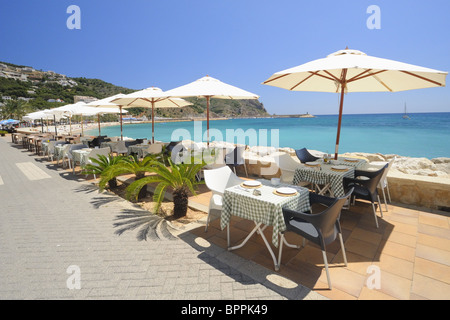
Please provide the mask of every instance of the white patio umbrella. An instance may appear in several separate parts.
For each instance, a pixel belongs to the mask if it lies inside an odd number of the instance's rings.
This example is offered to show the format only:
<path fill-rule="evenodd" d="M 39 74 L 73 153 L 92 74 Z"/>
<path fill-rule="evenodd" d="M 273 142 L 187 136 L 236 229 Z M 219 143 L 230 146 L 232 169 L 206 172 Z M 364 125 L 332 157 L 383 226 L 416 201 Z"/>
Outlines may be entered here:
<path fill-rule="evenodd" d="M 29 113 L 22 117 L 23 120 L 28 121 L 32 121 L 40 119 L 44 119 L 49 120 L 47 119 L 53 120 L 54 118 L 52 114 L 47 113 L 45 113 L 51 109 L 46 109 L 44 110 L 37 111 L 35 112 Z M 64 116 L 59 116 L 55 118 L 58 120 L 59 120 L 62 118 L 64 118 Z"/>
<path fill-rule="evenodd" d="M 53 120 L 55 123 L 55 134 L 57 134 L 56 120 L 58 122 L 61 118 L 65 118 L 65 116 L 60 114 L 57 114 L 59 115 L 47 113 L 52 109 L 45 109 L 43 110 L 42 110 L 30 113 L 22 117 L 22 119 L 26 121 L 30 121 L 34 122 L 34 120 L 42 119 L 40 120 L 42 121 L 43 119 L 47 120 L 47 130 L 48 128 L 48 120 Z"/>
<path fill-rule="evenodd" d="M 187 97 L 202 97 L 206 98 L 207 104 L 207 142 L 209 145 L 209 118 L 210 100 L 211 98 L 224 99 L 259 99 L 258 95 L 252 93 L 222 82 L 209 76 L 206 76 L 190 83 L 167 91 L 164 93 L 171 97 L 176 97 L 180 98 Z"/>
<path fill-rule="evenodd" d="M 146 89 L 135 92 L 113 100 L 112 102 L 123 106 L 128 108 L 133 107 L 152 108 L 152 143 L 154 143 L 154 108 L 179 108 L 193 104 L 189 102 L 180 98 L 170 98 L 164 93 L 162 89 L 155 87 L 151 87 Z"/>
<path fill-rule="evenodd" d="M 73 115 L 81 115 L 83 114 L 78 112 L 87 106 L 84 102 L 78 102 L 73 104 L 69 104 L 59 107 L 50 109 L 45 112 L 45 113 L 50 114 L 57 116 L 64 117 L 68 117 L 69 119 L 70 134 L 72 135 L 72 130 L 71 119 Z M 82 135 L 83 133 L 83 123 L 82 125 Z M 86 112 L 89 110 L 85 111 Z"/>
<path fill-rule="evenodd" d="M 75 115 L 80 115 L 81 117 L 86 116 L 91 116 L 96 115 L 99 117 L 100 114 L 111 113 L 119 113 L 120 111 L 117 106 L 108 108 L 97 108 L 88 106 L 86 103 L 80 101 L 76 103 L 66 105 L 48 110 L 47 113 L 52 114 L 68 117 L 70 122 L 70 134 L 72 134 L 71 118 Z M 82 134 L 84 134 L 84 128 L 82 123 Z M 99 135 L 100 133 L 100 122 L 99 124 Z"/>
<path fill-rule="evenodd" d="M 435 87 L 444 87 L 447 72 L 440 71 L 386 59 L 369 56 L 359 50 L 349 50 L 348 48 L 329 55 L 325 58 L 312 61 L 296 67 L 277 72 L 262 83 L 268 85 L 296 91 L 336 92 L 340 94 L 339 117 L 335 151 L 335 159 L 337 159 L 338 153 L 343 106 L 344 94 L 348 92 L 392 92 Z"/>
<path fill-rule="evenodd" d="M 88 106 L 98 108 L 119 108 L 120 118 L 120 122 L 121 140 L 123 140 L 123 129 L 122 122 L 123 124 L 122 118 L 122 114 L 123 112 L 122 107 L 124 106 L 111 102 L 115 99 L 124 97 L 126 95 L 125 94 L 120 94 L 122 93 L 115 95 L 99 100 L 93 101 L 87 104 Z"/>

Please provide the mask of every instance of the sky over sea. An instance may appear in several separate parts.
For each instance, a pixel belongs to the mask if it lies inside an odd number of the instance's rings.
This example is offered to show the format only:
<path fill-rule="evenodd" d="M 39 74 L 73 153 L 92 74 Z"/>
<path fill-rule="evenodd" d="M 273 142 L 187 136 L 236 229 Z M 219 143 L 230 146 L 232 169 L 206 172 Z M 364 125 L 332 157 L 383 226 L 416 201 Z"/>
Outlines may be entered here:
<path fill-rule="evenodd" d="M 274 73 L 323 57 L 346 47 L 362 51 L 369 55 L 403 62 L 448 72 L 450 68 L 449 14 L 450 4 L 448 0 L 421 1 L 415 0 L 386 1 L 382 0 L 311 1 L 297 0 L 131 0 L 127 1 L 107 0 L 36 0 L 0 1 L 0 61 L 29 66 L 46 71 L 50 70 L 72 77 L 98 78 L 111 83 L 133 89 L 141 89 L 153 86 L 168 90 L 188 83 L 207 75 L 259 95 L 262 103 L 270 114 L 290 114 L 309 113 L 318 115 L 338 113 L 339 94 L 310 92 L 294 92 L 261 84 Z M 344 114 L 401 113 L 406 102 L 409 112 L 450 112 L 450 88 L 443 87 L 393 93 L 350 93 L 345 96 Z"/>

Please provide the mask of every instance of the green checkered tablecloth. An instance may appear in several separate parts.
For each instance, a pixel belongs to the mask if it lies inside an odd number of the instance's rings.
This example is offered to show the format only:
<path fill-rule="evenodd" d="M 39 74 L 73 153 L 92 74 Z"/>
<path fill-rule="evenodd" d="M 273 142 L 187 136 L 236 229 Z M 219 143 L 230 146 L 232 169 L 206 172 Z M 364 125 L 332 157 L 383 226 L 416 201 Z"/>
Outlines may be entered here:
<path fill-rule="evenodd" d="M 280 184 L 276 187 L 271 186 L 269 181 L 264 181 L 258 180 L 262 182 L 262 186 L 257 190 L 261 191 L 261 196 L 253 195 L 254 189 L 246 188 L 239 186 L 231 187 L 225 190 L 223 198 L 223 204 L 221 216 L 221 225 L 222 231 L 228 224 L 232 215 L 251 220 L 257 223 L 262 222 L 264 225 L 273 226 L 272 243 L 278 248 L 278 234 L 286 229 L 282 212 L 282 208 L 286 208 L 298 211 L 305 212 L 310 210 L 309 195 L 309 190 L 302 187 L 288 185 L 292 188 L 295 188 L 298 192 L 296 195 L 287 197 L 277 195 L 273 193 L 278 187 L 288 186 Z"/>
<path fill-rule="evenodd" d="M 68 150 L 68 144 L 59 144 L 61 145 L 56 145 L 54 148 L 54 155 L 58 162 L 63 158 L 64 154 L 64 152 Z"/>
<path fill-rule="evenodd" d="M 87 163 L 89 159 L 88 160 L 88 156 L 92 150 L 93 149 L 87 148 L 83 149 L 74 150 L 72 151 L 72 155 L 74 164 L 79 163 L 81 167 L 87 166 L 86 165 Z"/>
<path fill-rule="evenodd" d="M 319 170 L 316 167 L 300 166 L 295 170 L 293 181 L 293 184 L 297 184 L 301 182 L 301 181 L 305 181 L 321 185 L 329 184 L 334 197 L 340 197 L 345 195 L 343 184 L 343 177 L 355 178 L 354 177 L 355 166 L 348 166 L 348 171 L 336 171 L 331 168 L 337 164 L 321 164 Z"/>
<path fill-rule="evenodd" d="M 130 154 L 135 153 L 139 158 L 143 158 L 144 156 L 144 151 L 148 149 L 150 145 L 138 144 L 136 145 L 132 145 L 128 147 L 128 151 Z"/>

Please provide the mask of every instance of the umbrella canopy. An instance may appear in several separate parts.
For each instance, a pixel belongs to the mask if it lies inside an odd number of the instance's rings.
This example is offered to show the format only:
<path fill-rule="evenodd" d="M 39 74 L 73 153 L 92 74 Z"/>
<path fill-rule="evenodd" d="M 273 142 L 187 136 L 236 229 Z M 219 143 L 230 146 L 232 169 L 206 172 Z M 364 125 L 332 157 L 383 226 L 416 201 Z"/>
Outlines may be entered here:
<path fill-rule="evenodd" d="M 90 106 L 82 101 L 72 104 L 65 105 L 60 107 L 51 109 L 46 112 L 50 114 L 61 115 L 69 117 L 71 119 L 73 115 L 90 116 L 103 114 L 108 113 L 120 113 L 120 108 L 116 105 L 109 107 L 102 107 L 97 108 Z M 99 134 L 100 132 L 100 122 L 99 124 Z"/>
<path fill-rule="evenodd" d="M 122 115 L 123 112 L 122 108 L 123 106 L 119 104 L 111 102 L 115 99 L 121 98 L 125 96 L 125 94 L 118 94 L 99 100 L 93 101 L 87 104 L 88 106 L 98 108 L 119 108 L 120 118 L 120 120 L 121 140 L 123 140 L 123 136 Z"/>
<path fill-rule="evenodd" d="M 447 72 L 440 71 L 386 59 L 369 56 L 360 51 L 347 49 L 330 54 L 325 58 L 312 61 L 299 66 L 288 69 L 276 73 L 262 83 L 294 91 L 332 92 L 341 94 L 340 101 L 339 118 L 335 152 L 335 159 L 337 159 L 338 153 L 344 94 L 348 92 L 393 92 L 435 87 L 444 87 Z"/>
<path fill-rule="evenodd" d="M 59 107 L 50 109 L 46 111 L 45 112 L 45 113 L 61 117 L 67 117 L 69 118 L 70 134 L 72 134 L 72 130 L 71 119 L 73 115 L 83 115 L 83 109 L 85 113 L 89 112 L 89 110 L 84 110 L 85 107 L 86 109 L 86 104 L 83 102 L 78 102 L 73 104 L 69 104 Z M 82 135 L 83 133 L 83 124 L 82 126 Z M 55 131 L 56 129 L 56 123 L 55 125 Z"/>
<path fill-rule="evenodd" d="M 23 120 L 28 121 L 32 121 L 40 119 L 44 119 L 49 120 L 49 119 L 53 120 L 54 118 L 54 116 L 52 114 L 46 113 L 51 110 L 49 109 L 44 109 L 46 110 L 42 110 L 30 113 L 22 117 Z M 56 118 L 56 120 L 61 120 L 59 119 L 66 117 L 62 115 L 58 115 Z"/>
<path fill-rule="evenodd" d="M 193 82 L 173 89 L 165 92 L 165 94 L 171 97 L 176 97 L 180 98 L 187 97 L 204 97 L 207 101 L 207 141 L 209 144 L 209 116 L 210 100 L 211 98 L 224 99 L 258 99 L 259 96 L 231 85 L 227 84 L 209 76 L 206 76 Z"/>
<path fill-rule="evenodd" d="M 162 89 L 155 87 L 151 87 L 146 89 L 135 92 L 113 100 L 112 102 L 121 105 L 125 108 L 137 107 L 148 108 L 152 108 L 152 143 L 154 143 L 154 108 L 179 108 L 193 104 L 189 102 L 180 98 L 170 98 L 164 93 Z"/>

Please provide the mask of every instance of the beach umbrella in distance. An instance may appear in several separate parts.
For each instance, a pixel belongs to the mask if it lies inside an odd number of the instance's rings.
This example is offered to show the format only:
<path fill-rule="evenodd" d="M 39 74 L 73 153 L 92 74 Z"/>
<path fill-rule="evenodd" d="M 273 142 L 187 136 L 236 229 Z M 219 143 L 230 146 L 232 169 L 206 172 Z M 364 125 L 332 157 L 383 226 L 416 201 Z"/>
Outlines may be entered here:
<path fill-rule="evenodd" d="M 68 117 L 69 119 L 70 134 L 72 135 L 72 130 L 71 119 L 73 115 L 81 115 L 83 114 L 79 112 L 84 108 L 86 108 L 86 104 L 85 103 L 81 101 L 73 104 L 69 104 L 59 107 L 50 109 L 44 112 L 59 118 L 64 117 Z M 83 133 L 83 124 L 81 124 L 82 126 L 82 135 Z M 56 129 L 56 123 L 55 125 L 55 131 Z"/>
<path fill-rule="evenodd" d="M 119 108 L 120 118 L 120 122 L 121 140 L 123 140 L 123 133 L 122 114 L 123 112 L 122 107 L 124 106 L 111 102 L 115 99 L 122 97 L 126 95 L 121 93 L 116 95 L 115 95 L 102 99 L 93 101 L 88 103 L 87 105 L 91 107 L 102 108 Z"/>
<path fill-rule="evenodd" d="M 22 120 L 34 122 L 34 120 L 42 119 L 46 119 L 47 121 L 47 129 L 48 127 L 48 120 L 53 120 L 55 124 L 55 134 L 57 134 L 57 130 L 56 121 L 58 121 L 62 118 L 65 118 L 65 116 L 61 114 L 55 115 L 57 114 L 53 114 L 47 113 L 52 109 L 47 109 L 43 110 L 37 111 L 27 114 L 21 118 L 24 119 Z"/>
<path fill-rule="evenodd" d="M 48 110 L 47 112 L 51 114 L 62 115 L 70 118 L 70 134 L 72 134 L 71 118 L 75 115 L 80 115 L 81 117 L 86 116 L 92 116 L 97 115 L 98 117 L 102 114 L 109 113 L 119 113 L 121 112 L 118 106 L 99 108 L 89 106 L 84 102 L 80 101 L 74 104 L 70 104 Z M 84 128 L 82 123 L 82 134 L 84 134 Z M 99 134 L 101 133 L 100 128 L 100 121 L 99 124 Z"/>
<path fill-rule="evenodd" d="M 167 91 L 164 93 L 170 97 L 176 97 L 180 98 L 189 97 L 202 97 L 206 98 L 207 104 L 207 142 L 209 145 L 209 122 L 210 100 L 211 98 L 224 99 L 257 99 L 260 97 L 255 94 L 225 83 L 207 75 L 204 77 L 185 85 Z"/>
<path fill-rule="evenodd" d="M 17 124 L 21 122 L 18 120 L 12 119 L 8 119 L 6 120 L 0 121 L 0 124 L 4 125 L 13 124 Z"/>
<path fill-rule="evenodd" d="M 386 59 L 369 56 L 359 50 L 349 50 L 348 48 L 331 54 L 324 58 L 312 61 L 296 67 L 277 72 L 267 79 L 263 84 L 295 91 L 331 92 L 340 94 L 339 116 L 335 150 L 335 159 L 337 159 L 338 153 L 344 98 L 344 94 L 348 92 L 394 92 L 435 87 L 444 87 L 447 72 L 440 71 Z"/>
<path fill-rule="evenodd" d="M 180 98 L 170 98 L 164 93 L 162 89 L 155 87 L 151 87 L 146 89 L 135 92 L 113 100 L 112 102 L 121 105 L 125 108 L 136 107 L 147 108 L 151 108 L 152 112 L 152 143 L 154 143 L 154 108 L 179 108 L 193 104 L 189 102 Z"/>

